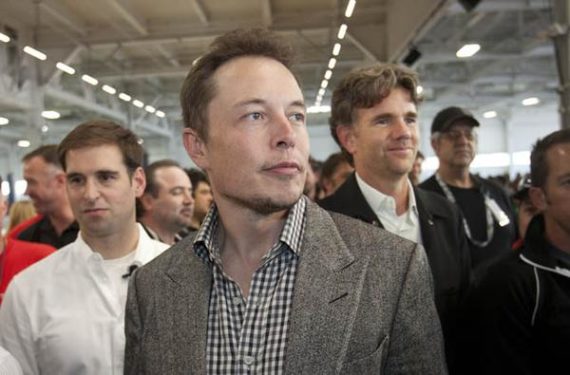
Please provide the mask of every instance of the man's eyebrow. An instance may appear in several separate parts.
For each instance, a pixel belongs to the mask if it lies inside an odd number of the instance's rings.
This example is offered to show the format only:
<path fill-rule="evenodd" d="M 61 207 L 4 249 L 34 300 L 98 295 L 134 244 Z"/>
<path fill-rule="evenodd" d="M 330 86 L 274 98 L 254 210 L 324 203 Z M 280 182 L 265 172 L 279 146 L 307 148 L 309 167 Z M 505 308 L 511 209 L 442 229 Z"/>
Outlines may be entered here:
<path fill-rule="evenodd" d="M 253 99 L 248 99 L 238 102 L 233 105 L 233 107 L 241 107 L 254 104 L 265 104 L 266 102 L 267 101 L 259 98 L 251 98 Z"/>

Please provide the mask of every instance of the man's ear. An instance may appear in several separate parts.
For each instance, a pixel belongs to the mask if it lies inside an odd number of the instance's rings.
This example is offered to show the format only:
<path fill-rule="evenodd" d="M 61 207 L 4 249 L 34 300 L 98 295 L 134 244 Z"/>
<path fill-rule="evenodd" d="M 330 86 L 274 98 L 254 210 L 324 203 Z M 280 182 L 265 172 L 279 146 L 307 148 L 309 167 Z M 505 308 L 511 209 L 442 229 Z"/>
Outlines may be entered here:
<path fill-rule="evenodd" d="M 342 147 L 352 155 L 356 152 L 355 137 L 355 129 L 353 125 L 338 125 L 335 130 L 337 137 Z"/>
<path fill-rule="evenodd" d="M 196 165 L 202 169 L 207 171 L 208 161 L 208 155 L 205 143 L 200 137 L 194 129 L 188 128 L 183 129 L 183 143 L 187 153 Z"/>
<path fill-rule="evenodd" d="M 137 198 L 142 196 L 144 192 L 146 185 L 146 179 L 144 171 L 141 167 L 137 167 L 139 168 L 136 168 L 132 175 L 132 176 L 131 180 L 135 190 L 135 195 Z"/>
<path fill-rule="evenodd" d="M 432 149 L 433 149 L 435 154 L 438 155 L 439 144 L 439 140 L 438 137 L 432 137 L 430 138 Z"/>
<path fill-rule="evenodd" d="M 533 205 L 541 211 L 545 210 L 547 207 L 547 201 L 546 196 L 542 188 L 534 187 L 530 187 L 529 190 L 529 196 L 531 201 Z"/>
<path fill-rule="evenodd" d="M 153 203 L 153 199 L 150 194 L 143 194 L 139 199 L 140 202 L 144 210 L 144 211 L 148 211 L 152 210 Z"/>

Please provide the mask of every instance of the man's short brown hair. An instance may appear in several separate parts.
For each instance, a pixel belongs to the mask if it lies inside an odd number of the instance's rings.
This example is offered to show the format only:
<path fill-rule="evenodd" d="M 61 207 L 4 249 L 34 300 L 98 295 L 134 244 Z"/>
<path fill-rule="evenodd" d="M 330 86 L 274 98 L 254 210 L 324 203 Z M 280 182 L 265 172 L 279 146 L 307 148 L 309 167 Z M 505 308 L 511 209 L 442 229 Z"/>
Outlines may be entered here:
<path fill-rule="evenodd" d="M 58 156 L 57 150 L 58 146 L 54 144 L 49 144 L 41 146 L 26 154 L 22 159 L 24 163 L 29 161 L 33 158 L 37 157 L 41 157 L 45 163 L 51 164 L 55 166 L 59 169 L 62 169 Z"/>
<path fill-rule="evenodd" d="M 382 63 L 367 67 L 354 69 L 344 77 L 334 90 L 331 102 L 331 116 L 329 120 L 331 133 L 336 142 L 342 149 L 351 164 L 353 163 L 353 158 L 344 148 L 338 138 L 336 130 L 340 126 L 350 126 L 354 123 L 355 109 L 370 108 L 381 102 L 396 88 L 401 88 L 409 92 L 413 103 L 417 105 L 422 101 L 416 91 L 419 83 L 417 73 L 408 68 L 394 64 Z"/>
<path fill-rule="evenodd" d="M 554 132 L 541 139 L 538 140 L 533 147 L 530 158 L 530 173 L 532 186 L 542 188 L 546 185 L 549 173 L 549 167 L 547 159 L 547 151 L 558 144 L 570 143 L 570 128 L 566 128 Z"/>
<path fill-rule="evenodd" d="M 183 83 L 180 96 L 184 126 L 195 130 L 200 138 L 206 142 L 208 134 L 208 128 L 207 107 L 216 94 L 216 89 L 213 77 L 218 68 L 232 59 L 245 56 L 261 56 L 271 58 L 281 63 L 290 70 L 293 60 L 294 54 L 292 46 L 276 34 L 266 29 L 258 28 L 251 29 L 238 29 L 218 37 L 210 46 L 208 51 L 195 62 Z"/>
<path fill-rule="evenodd" d="M 117 145 L 123 157 L 123 161 L 131 177 L 137 168 L 143 165 L 144 151 L 139 142 L 139 138 L 130 130 L 108 120 L 92 120 L 79 125 L 75 128 L 63 139 L 58 148 L 58 154 L 59 160 L 65 171 L 66 167 L 66 155 L 68 151 L 105 145 Z"/>

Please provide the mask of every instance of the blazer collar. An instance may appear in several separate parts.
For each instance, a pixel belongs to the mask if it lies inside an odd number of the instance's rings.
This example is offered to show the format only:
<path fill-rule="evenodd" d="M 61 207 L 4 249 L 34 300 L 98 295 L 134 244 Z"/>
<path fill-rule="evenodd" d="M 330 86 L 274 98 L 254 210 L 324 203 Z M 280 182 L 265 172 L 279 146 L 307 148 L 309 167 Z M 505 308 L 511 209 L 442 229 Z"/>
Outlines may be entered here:
<path fill-rule="evenodd" d="M 337 202 L 342 202 L 343 206 L 343 214 L 356 218 L 365 222 L 377 225 L 382 226 L 372 209 L 367 202 L 358 185 L 355 173 L 354 171 L 347 179 L 344 184 L 340 186 L 333 196 Z"/>

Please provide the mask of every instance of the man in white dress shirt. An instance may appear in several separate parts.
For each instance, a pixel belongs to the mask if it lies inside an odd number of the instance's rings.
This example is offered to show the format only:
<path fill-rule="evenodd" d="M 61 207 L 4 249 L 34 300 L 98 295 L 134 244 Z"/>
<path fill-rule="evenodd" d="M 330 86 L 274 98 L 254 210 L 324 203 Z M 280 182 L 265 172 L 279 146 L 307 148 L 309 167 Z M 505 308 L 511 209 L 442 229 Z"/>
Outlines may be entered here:
<path fill-rule="evenodd" d="M 125 341 L 124 332 L 124 311 L 129 275 L 138 267 L 148 262 L 166 249 L 167 245 L 151 239 L 135 220 L 135 200 L 144 192 L 145 176 L 142 168 L 143 152 L 136 135 L 129 130 L 109 121 L 100 120 L 79 125 L 64 138 L 58 149 L 59 158 L 66 173 L 67 191 L 73 212 L 80 226 L 80 232 L 76 241 L 19 274 L 10 284 L 0 311 L 0 344 L 16 357 L 26 374 L 106 374 L 122 374 Z"/>

